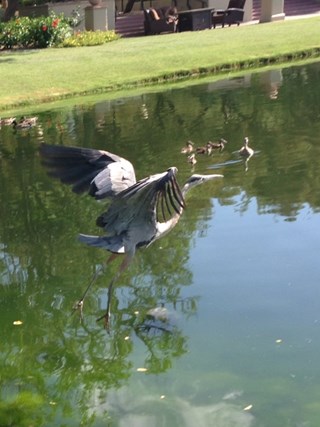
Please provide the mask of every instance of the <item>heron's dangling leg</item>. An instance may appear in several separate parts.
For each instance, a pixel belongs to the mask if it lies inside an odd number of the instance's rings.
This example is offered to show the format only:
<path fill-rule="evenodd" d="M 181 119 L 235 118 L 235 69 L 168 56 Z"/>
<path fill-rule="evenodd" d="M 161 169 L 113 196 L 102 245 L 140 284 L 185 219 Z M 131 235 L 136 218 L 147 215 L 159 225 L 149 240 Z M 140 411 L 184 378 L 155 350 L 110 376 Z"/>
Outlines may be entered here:
<path fill-rule="evenodd" d="M 111 303 L 113 287 L 114 283 L 118 280 L 123 271 L 128 267 L 133 258 L 134 253 L 127 253 L 126 257 L 125 258 L 122 262 L 118 270 L 111 281 L 108 287 L 108 292 L 107 309 L 104 315 L 98 318 L 97 321 L 104 319 L 105 327 L 107 329 L 109 329 L 109 323 L 111 312 Z"/>
<path fill-rule="evenodd" d="M 83 308 L 84 300 L 88 292 L 97 279 L 100 273 L 104 270 L 106 266 L 112 262 L 113 260 L 117 258 L 118 254 L 113 253 L 106 261 L 105 263 L 100 266 L 94 274 L 82 297 L 81 298 L 78 302 L 74 304 L 73 308 L 73 312 L 74 311 L 78 309 L 80 310 L 80 316 L 82 320 Z"/>

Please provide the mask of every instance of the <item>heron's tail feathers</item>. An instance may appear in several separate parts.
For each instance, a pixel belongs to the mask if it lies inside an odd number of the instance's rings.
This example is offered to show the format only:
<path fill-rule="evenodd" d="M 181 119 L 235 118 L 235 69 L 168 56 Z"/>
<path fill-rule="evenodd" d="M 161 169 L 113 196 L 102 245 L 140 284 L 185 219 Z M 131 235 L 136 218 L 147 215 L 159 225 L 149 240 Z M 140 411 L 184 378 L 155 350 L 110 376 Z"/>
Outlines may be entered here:
<path fill-rule="evenodd" d="M 125 250 L 123 242 L 121 236 L 102 236 L 104 237 L 81 234 L 79 236 L 79 241 L 88 245 L 100 248 L 102 248 L 114 253 L 125 253 Z"/>

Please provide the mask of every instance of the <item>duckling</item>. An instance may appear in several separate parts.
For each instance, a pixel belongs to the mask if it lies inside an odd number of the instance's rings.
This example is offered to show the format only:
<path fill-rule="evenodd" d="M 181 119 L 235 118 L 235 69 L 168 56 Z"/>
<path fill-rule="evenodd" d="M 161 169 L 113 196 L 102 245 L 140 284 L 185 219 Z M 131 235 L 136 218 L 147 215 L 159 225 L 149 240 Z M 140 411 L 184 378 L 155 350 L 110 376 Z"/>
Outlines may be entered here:
<path fill-rule="evenodd" d="M 213 142 L 209 141 L 209 145 L 210 144 L 212 149 L 219 149 L 221 151 L 224 149 L 225 145 L 228 141 L 224 140 L 226 139 L 220 138 L 219 142 Z"/>
<path fill-rule="evenodd" d="M 15 120 L 13 120 L 12 125 L 14 129 L 27 129 L 35 125 L 38 119 L 37 117 L 28 117 L 30 118 L 25 117 L 21 117 L 21 118 L 18 123 L 15 118 Z"/>
<path fill-rule="evenodd" d="M 10 117 L 12 118 L 7 118 L 1 119 L 0 117 L 0 125 L 4 125 L 8 126 L 12 125 L 13 121 L 17 119 L 14 117 Z"/>
<path fill-rule="evenodd" d="M 189 155 L 187 159 L 188 159 L 188 163 L 192 164 L 190 165 L 195 165 L 197 162 L 196 158 L 194 153 L 190 155 Z"/>
<path fill-rule="evenodd" d="M 254 154 L 254 150 L 248 146 L 249 142 L 249 138 L 247 137 L 244 138 L 244 143 L 243 147 L 239 150 L 239 154 L 244 157 L 249 158 Z"/>
<path fill-rule="evenodd" d="M 210 155 L 212 151 L 212 148 L 210 143 L 207 143 L 206 146 L 202 147 L 197 147 L 196 149 L 196 153 L 201 154 L 206 154 Z"/>
<path fill-rule="evenodd" d="M 12 123 L 12 125 L 15 130 L 20 129 L 22 130 L 31 128 L 32 126 L 32 124 L 28 122 L 21 120 L 18 123 L 15 119 Z"/>
<path fill-rule="evenodd" d="M 21 120 L 22 121 L 29 123 L 32 125 L 35 125 L 38 119 L 38 117 L 36 116 L 32 117 L 22 117 Z"/>
<path fill-rule="evenodd" d="M 181 149 L 181 153 L 185 154 L 187 153 L 191 153 L 193 150 L 194 144 L 191 140 L 187 141 L 186 146 Z"/>

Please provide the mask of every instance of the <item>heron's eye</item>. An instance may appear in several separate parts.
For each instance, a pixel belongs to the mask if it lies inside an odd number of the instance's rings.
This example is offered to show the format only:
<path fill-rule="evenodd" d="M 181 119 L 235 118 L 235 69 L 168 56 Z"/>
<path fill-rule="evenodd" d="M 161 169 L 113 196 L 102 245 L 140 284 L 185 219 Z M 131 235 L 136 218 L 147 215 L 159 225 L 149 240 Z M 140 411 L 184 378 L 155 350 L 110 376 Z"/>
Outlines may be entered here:
<path fill-rule="evenodd" d="M 191 176 L 189 180 L 189 184 L 191 183 L 195 183 L 201 181 L 201 178 L 198 176 Z"/>

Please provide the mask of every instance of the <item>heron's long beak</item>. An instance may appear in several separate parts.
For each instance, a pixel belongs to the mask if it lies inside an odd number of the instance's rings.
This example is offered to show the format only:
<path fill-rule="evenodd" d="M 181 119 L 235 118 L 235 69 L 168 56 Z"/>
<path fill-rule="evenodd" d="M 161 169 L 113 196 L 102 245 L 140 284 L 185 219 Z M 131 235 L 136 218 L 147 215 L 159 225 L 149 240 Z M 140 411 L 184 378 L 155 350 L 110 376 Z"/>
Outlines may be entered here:
<path fill-rule="evenodd" d="M 223 178 L 224 176 L 225 175 L 217 174 L 212 174 L 208 175 L 203 175 L 203 177 L 204 181 L 208 181 L 216 178 Z"/>

